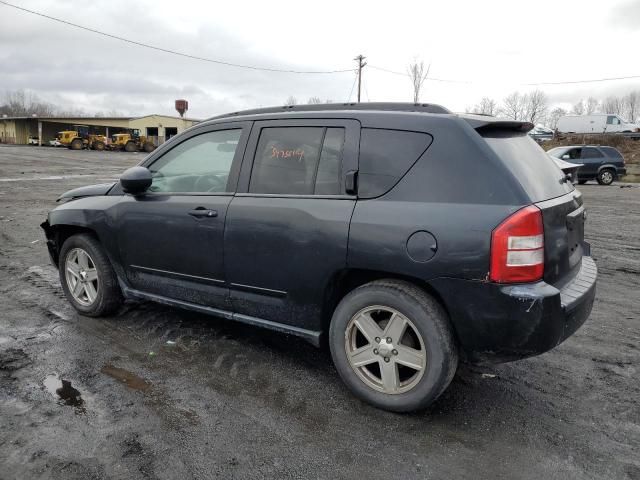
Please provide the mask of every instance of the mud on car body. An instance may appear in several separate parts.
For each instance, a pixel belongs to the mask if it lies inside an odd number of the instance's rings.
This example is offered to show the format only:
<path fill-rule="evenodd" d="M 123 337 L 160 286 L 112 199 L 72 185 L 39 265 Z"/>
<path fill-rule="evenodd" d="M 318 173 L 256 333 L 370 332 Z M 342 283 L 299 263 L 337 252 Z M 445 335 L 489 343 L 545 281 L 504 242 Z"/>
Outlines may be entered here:
<path fill-rule="evenodd" d="M 153 300 L 299 336 L 319 346 L 327 342 L 340 377 L 358 397 L 380 408 L 408 412 L 429 405 L 447 388 L 460 359 L 475 362 L 502 362 L 539 354 L 556 346 L 579 328 L 589 315 L 594 300 L 597 271 L 584 238 L 584 208 L 581 194 L 528 134 L 531 124 L 467 115 L 455 115 L 436 105 L 390 104 L 354 104 L 265 109 L 235 113 L 205 121 L 170 140 L 122 176 L 119 183 L 78 189 L 63 195 L 67 201 L 50 212 L 44 226 L 53 263 L 59 268 L 63 288 L 71 304 L 83 314 L 98 316 L 114 312 L 123 297 Z"/>

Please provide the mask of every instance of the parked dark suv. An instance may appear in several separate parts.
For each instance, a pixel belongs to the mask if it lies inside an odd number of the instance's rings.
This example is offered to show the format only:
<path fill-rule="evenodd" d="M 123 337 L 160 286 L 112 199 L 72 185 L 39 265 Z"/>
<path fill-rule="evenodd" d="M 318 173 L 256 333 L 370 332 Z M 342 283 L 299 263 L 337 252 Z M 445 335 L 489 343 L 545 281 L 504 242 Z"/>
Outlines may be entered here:
<path fill-rule="evenodd" d="M 124 297 L 158 301 L 299 336 L 319 346 L 327 341 L 340 377 L 357 396 L 378 407 L 396 411 L 416 410 L 430 404 L 448 387 L 460 358 L 474 362 L 502 362 L 539 354 L 553 348 L 577 330 L 590 314 L 595 293 L 596 268 L 583 237 L 584 210 L 582 197 L 548 155 L 526 134 L 531 124 L 477 116 L 455 115 L 436 105 L 390 104 L 344 104 L 256 110 L 236 113 L 204 121 L 170 140 L 122 175 L 120 182 L 75 189 L 61 196 L 67 202 L 52 210 L 43 226 L 53 263 L 59 268 L 62 287 L 70 302 L 82 315 L 99 316 L 114 312 Z"/>
<path fill-rule="evenodd" d="M 625 175 L 626 171 L 624 159 L 621 153 L 615 147 L 591 145 L 577 145 L 571 146 L 557 147 L 550 150 L 546 153 L 555 157 L 572 163 L 581 164 L 578 173 L 578 184 L 584 184 L 589 180 L 595 180 L 602 185 L 611 185 L 615 179 Z"/>

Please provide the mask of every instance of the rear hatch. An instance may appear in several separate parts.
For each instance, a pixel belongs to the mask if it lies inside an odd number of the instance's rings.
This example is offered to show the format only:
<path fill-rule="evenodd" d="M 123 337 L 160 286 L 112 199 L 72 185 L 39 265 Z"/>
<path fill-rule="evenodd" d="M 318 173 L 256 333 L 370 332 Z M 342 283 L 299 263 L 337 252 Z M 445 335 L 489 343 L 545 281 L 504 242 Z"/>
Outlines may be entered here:
<path fill-rule="evenodd" d="M 578 273 L 582 257 L 585 253 L 584 236 L 584 221 L 585 217 L 582 196 L 574 187 L 566 175 L 533 139 L 526 134 L 529 124 L 521 122 L 492 122 L 477 129 L 489 146 L 504 162 L 511 172 L 518 180 L 530 199 L 542 211 L 544 231 L 545 257 L 544 280 L 560 288 Z"/>

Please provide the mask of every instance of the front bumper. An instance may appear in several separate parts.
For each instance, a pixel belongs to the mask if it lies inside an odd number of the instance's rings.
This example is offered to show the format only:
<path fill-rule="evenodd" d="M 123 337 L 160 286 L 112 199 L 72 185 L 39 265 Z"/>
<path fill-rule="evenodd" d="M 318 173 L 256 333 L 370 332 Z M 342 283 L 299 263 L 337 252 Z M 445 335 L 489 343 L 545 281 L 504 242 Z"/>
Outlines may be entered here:
<path fill-rule="evenodd" d="M 459 343 L 468 361 L 499 363 L 537 355 L 552 349 L 574 333 L 586 320 L 590 314 L 595 299 L 597 268 L 591 256 L 584 256 L 578 274 L 564 286 L 557 288 L 543 281 L 530 284 L 509 285 L 454 279 L 443 279 L 436 281 L 433 285 L 442 297 L 449 312 Z"/>
<path fill-rule="evenodd" d="M 617 176 L 620 177 L 626 175 L 627 171 L 628 170 L 624 167 L 618 167 L 616 168 Z"/>

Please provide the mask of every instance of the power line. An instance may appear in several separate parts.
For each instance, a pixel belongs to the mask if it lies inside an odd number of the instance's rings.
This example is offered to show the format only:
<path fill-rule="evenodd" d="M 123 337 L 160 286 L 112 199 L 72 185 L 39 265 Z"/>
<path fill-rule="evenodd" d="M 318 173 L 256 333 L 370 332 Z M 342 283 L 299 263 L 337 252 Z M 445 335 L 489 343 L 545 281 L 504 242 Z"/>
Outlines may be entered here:
<path fill-rule="evenodd" d="M 517 83 L 517 85 L 530 86 L 557 85 L 591 83 L 612 81 L 634 79 L 639 79 L 640 75 L 631 75 L 633 76 L 611 77 L 594 79 L 551 82 L 541 82 L 521 83 Z M 432 77 L 428 77 L 425 81 L 433 81 L 449 83 L 459 83 L 470 84 L 475 83 L 470 81 L 445 79 Z M 367 65 L 372 69 L 392 74 L 408 77 L 408 73 L 400 72 L 372 65 Z"/>
<path fill-rule="evenodd" d="M 108 33 L 74 23 L 42 13 L 15 5 L 2 0 L 0 0 L 0 4 L 54 21 L 83 30 L 127 43 L 186 58 L 222 65 L 239 68 L 261 71 L 282 73 L 305 74 L 333 74 L 338 73 L 353 72 L 354 69 L 333 70 L 321 71 L 308 71 L 283 69 L 240 64 L 207 58 L 176 51 L 140 42 Z"/>

